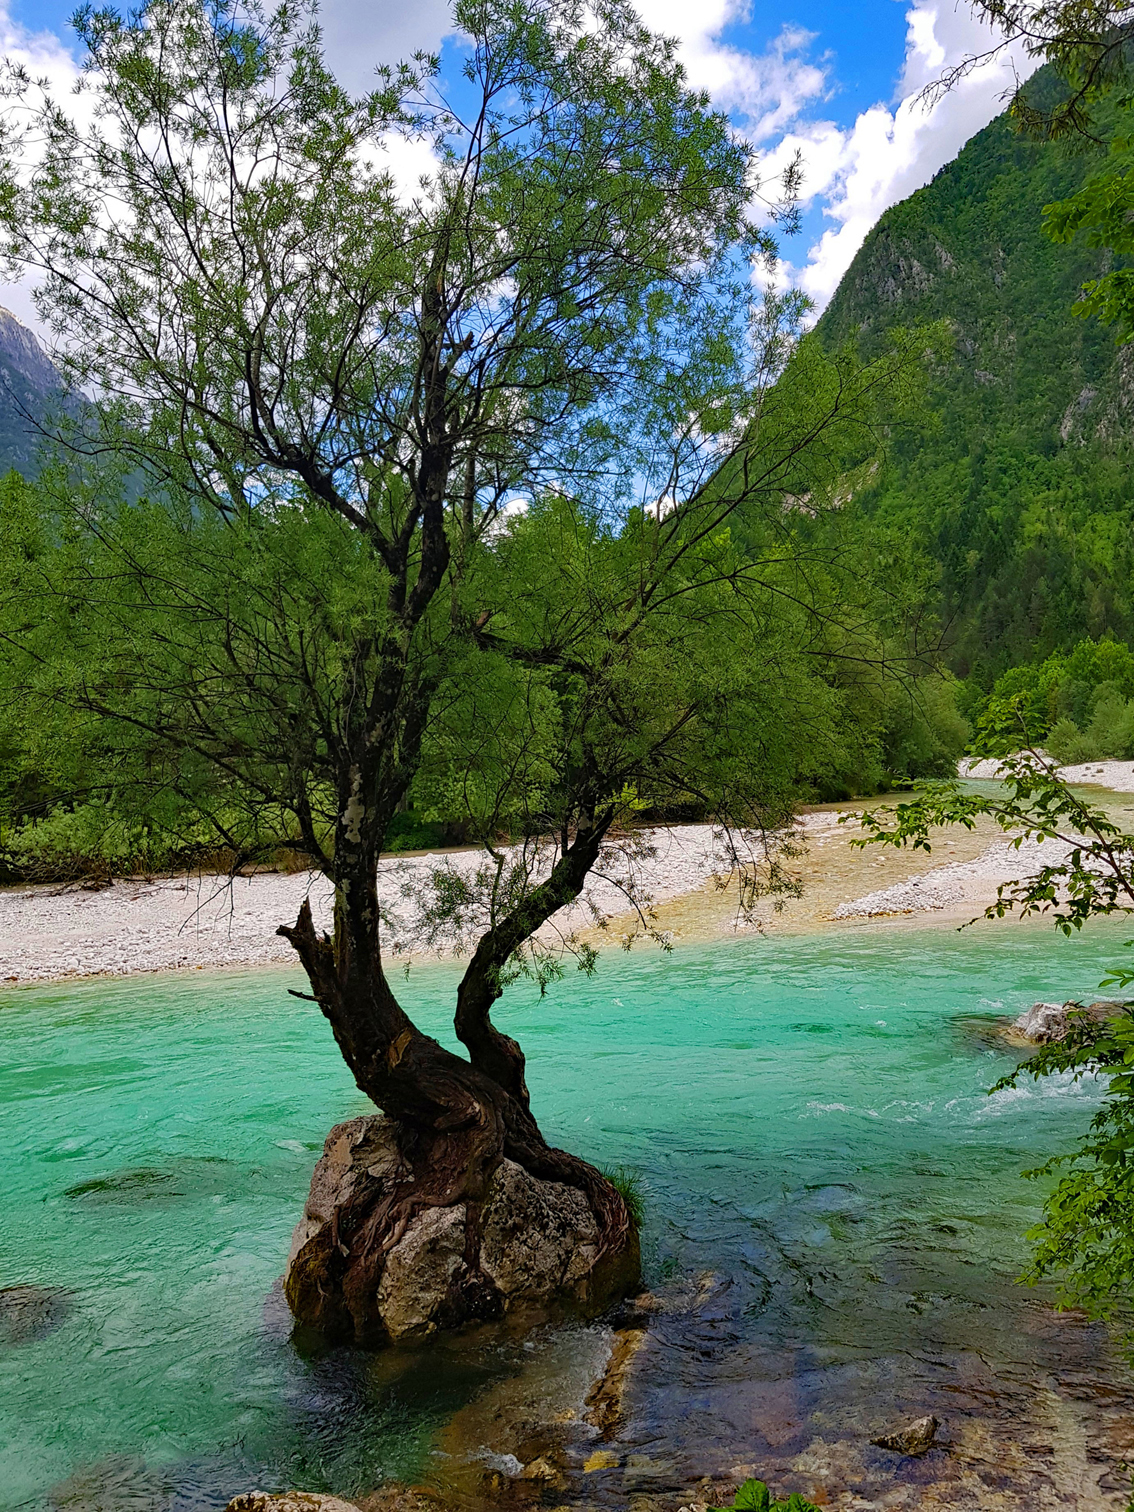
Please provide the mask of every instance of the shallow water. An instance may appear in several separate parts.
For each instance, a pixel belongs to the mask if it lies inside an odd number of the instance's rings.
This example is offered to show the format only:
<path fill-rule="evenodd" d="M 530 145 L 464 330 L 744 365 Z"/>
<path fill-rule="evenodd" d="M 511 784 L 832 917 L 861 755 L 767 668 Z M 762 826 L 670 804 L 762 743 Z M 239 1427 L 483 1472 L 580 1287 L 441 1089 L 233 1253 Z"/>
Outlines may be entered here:
<path fill-rule="evenodd" d="M 634 1375 L 614 1470 L 589 1477 L 590 1494 L 604 1502 L 749 1464 L 803 1490 L 855 1486 L 865 1498 L 894 1476 L 883 1451 L 861 1450 L 865 1435 L 906 1412 L 937 1411 L 957 1474 L 974 1463 L 974 1433 L 1031 1435 L 1041 1481 L 1061 1454 L 1105 1469 L 1129 1420 L 1124 1371 L 1111 1360 L 1101 1331 L 1052 1315 L 1045 1299 L 1014 1285 L 1042 1193 L 1019 1177 L 1085 1128 L 1098 1091 L 1061 1080 L 988 1099 L 983 1090 L 1013 1062 L 990 1022 L 1039 998 L 1089 994 L 1121 953 L 1122 927 L 1069 941 L 1042 929 L 1002 924 L 964 932 L 875 928 L 604 959 L 596 978 L 571 977 L 544 1001 L 513 988 L 498 1018 L 527 1048 L 533 1104 L 549 1137 L 595 1159 L 637 1168 L 645 1188 L 647 1278 L 665 1301 Z M 410 1364 L 340 1352 L 306 1359 L 292 1347 L 276 1281 L 321 1140 L 331 1123 L 365 1109 L 317 1012 L 285 992 L 295 976 L 269 971 L 135 979 L 10 992 L 0 1000 L 0 1285 L 50 1289 L 42 1314 L 0 1333 L 0 1508 L 183 1512 L 217 1506 L 248 1486 L 293 1484 L 348 1493 L 429 1471 L 434 1433 L 481 1388 L 516 1370 L 516 1351 L 506 1344 Z M 444 1037 L 455 973 L 439 966 L 412 974 L 404 997 L 421 1024 Z"/>

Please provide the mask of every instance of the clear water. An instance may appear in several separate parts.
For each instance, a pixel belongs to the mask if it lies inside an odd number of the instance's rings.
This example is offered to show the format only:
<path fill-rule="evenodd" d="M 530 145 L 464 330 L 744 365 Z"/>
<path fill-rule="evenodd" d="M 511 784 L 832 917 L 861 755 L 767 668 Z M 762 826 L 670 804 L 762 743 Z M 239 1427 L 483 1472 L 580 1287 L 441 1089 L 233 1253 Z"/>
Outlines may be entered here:
<path fill-rule="evenodd" d="M 599 1161 L 638 1168 L 647 1198 L 646 1266 L 655 1287 L 699 1285 L 719 1302 L 657 1336 L 658 1365 L 640 1386 L 634 1433 L 681 1445 L 713 1430 L 726 1453 L 739 1347 L 745 1379 L 789 1380 L 795 1397 L 831 1390 L 831 1363 L 891 1360 L 910 1347 L 964 1348 L 967 1330 L 989 1350 L 1018 1338 L 1028 1297 L 1012 1283 L 1041 1194 L 1018 1176 L 1085 1128 L 1098 1090 L 1059 1082 L 989 1099 L 984 1090 L 1012 1061 L 989 1022 L 1038 998 L 1090 993 L 1121 952 L 1121 931 L 1067 941 L 1049 931 L 1007 924 L 965 932 L 872 928 L 604 959 L 596 978 L 566 981 L 544 1002 L 513 988 L 499 1018 L 527 1047 L 533 1102 L 548 1136 Z M 254 1484 L 350 1491 L 419 1472 L 435 1429 L 502 1365 L 490 1358 L 405 1369 L 343 1351 L 307 1359 L 292 1347 L 276 1281 L 325 1130 L 365 1108 L 317 1011 L 286 993 L 296 976 L 269 971 L 190 974 L 7 992 L 0 1001 L 0 1284 L 59 1288 L 54 1326 L 0 1343 L 0 1508 L 209 1509 Z M 413 973 L 404 994 L 419 1023 L 446 1039 L 454 972 L 440 967 Z"/>

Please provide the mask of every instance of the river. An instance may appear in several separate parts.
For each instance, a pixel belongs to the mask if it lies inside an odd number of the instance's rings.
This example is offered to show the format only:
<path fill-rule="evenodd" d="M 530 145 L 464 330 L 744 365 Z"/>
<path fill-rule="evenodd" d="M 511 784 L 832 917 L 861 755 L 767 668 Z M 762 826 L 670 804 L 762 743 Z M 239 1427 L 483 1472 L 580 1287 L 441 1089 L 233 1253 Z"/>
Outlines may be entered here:
<path fill-rule="evenodd" d="M 573 974 L 543 999 L 523 985 L 511 988 L 497 1018 L 526 1046 L 533 1105 L 549 1137 L 593 1159 L 639 1171 L 646 1203 L 645 1267 L 659 1305 L 628 1379 L 623 1418 L 599 1469 L 583 1472 L 587 1443 L 568 1443 L 566 1504 L 624 1506 L 638 1496 L 686 1499 L 698 1478 L 753 1472 L 835 1507 L 1122 1507 L 1120 1460 L 1134 1452 L 1131 1378 L 1101 1329 L 1052 1311 L 1049 1296 L 1016 1285 L 1043 1190 L 1020 1176 L 1084 1130 L 1099 1091 L 1061 1079 L 989 1098 L 984 1090 L 1016 1059 L 996 1034 L 995 1021 L 1039 998 L 1091 995 L 1131 928 L 1105 926 L 1070 941 L 1039 925 L 989 924 L 970 930 L 872 926 L 604 957 L 593 979 Z M 565 1419 L 611 1335 L 602 1327 L 542 1331 L 526 1344 L 488 1337 L 469 1347 L 395 1358 L 297 1349 L 276 1283 L 315 1158 L 329 1125 L 365 1109 L 316 1010 L 286 993 L 295 973 L 273 968 L 238 973 L 198 972 L 13 990 L 0 997 L 0 1285 L 43 1288 L 40 1312 L 0 1314 L 0 1507 L 6 1512 L 198 1512 L 256 1484 L 359 1494 L 389 1479 L 455 1482 L 463 1460 L 509 1465 L 507 1435 L 536 1399 Z M 419 1023 L 446 1039 L 455 969 L 444 965 L 414 970 L 400 990 Z M 930 1411 L 942 1419 L 941 1448 L 904 1462 L 868 1442 L 884 1426 Z"/>

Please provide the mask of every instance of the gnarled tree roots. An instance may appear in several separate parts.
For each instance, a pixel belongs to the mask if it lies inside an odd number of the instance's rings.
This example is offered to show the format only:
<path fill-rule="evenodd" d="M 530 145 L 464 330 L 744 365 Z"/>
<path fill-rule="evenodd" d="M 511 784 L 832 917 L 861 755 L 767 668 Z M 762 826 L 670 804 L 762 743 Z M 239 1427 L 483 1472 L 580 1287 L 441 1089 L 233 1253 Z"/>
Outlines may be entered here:
<path fill-rule="evenodd" d="M 638 1286 L 640 1271 L 638 1233 L 619 1195 L 592 1166 L 544 1144 L 525 1109 L 514 1135 L 488 1141 L 496 1150 L 485 1150 L 485 1126 L 434 1133 L 381 1115 L 358 1117 L 332 1129 L 314 1173 L 304 1215 L 295 1231 L 285 1282 L 286 1298 L 297 1320 L 332 1339 L 349 1339 L 368 1346 L 419 1339 L 437 1331 L 517 1311 L 566 1309 L 593 1314 Z"/>

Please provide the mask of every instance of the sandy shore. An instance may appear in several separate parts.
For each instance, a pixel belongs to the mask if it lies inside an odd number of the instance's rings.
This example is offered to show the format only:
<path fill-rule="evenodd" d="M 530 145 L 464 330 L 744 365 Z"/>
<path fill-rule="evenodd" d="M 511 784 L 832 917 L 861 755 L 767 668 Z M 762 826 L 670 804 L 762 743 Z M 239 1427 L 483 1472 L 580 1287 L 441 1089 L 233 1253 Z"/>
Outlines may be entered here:
<path fill-rule="evenodd" d="M 1063 780 L 1074 785 L 1097 786 L 1114 793 L 1127 794 L 1134 793 L 1134 761 L 1106 760 L 1065 766 L 1055 769 Z M 996 779 L 1000 771 L 1000 762 L 994 758 L 985 758 L 980 760 L 966 759 L 959 763 L 958 772 L 961 777 L 972 779 Z"/>
<path fill-rule="evenodd" d="M 713 940 L 751 929 L 794 930 L 902 921 L 953 923 L 982 913 L 1003 883 L 1028 874 L 1062 850 L 1054 844 L 1013 847 L 991 821 L 942 833 L 931 853 L 851 846 L 857 827 L 839 820 L 855 806 L 830 806 L 802 815 L 799 828 L 806 852 L 795 865 L 804 887 L 801 898 L 762 901 L 753 920 L 740 917 L 736 882 L 721 884 L 728 867 L 719 835 L 703 824 L 647 832 L 645 853 L 630 857 L 624 847 L 613 847 L 581 901 L 554 918 L 549 932 L 574 933 L 596 944 L 616 944 L 639 924 L 627 904 L 625 888 L 632 872 L 640 893 L 652 900 L 655 928 L 679 943 Z M 325 877 L 304 871 L 296 874 L 265 873 L 233 879 L 209 875 L 121 881 L 97 891 L 53 886 L 0 889 L 0 986 L 83 976 L 284 963 L 295 959 L 291 947 L 275 932 L 279 924 L 293 922 L 304 898 L 309 898 L 318 925 L 330 925 L 331 892 Z M 381 866 L 380 895 L 388 917 L 388 949 L 418 959 L 463 953 L 478 933 L 476 917 L 463 939 L 450 930 L 424 930 L 418 892 L 431 870 L 443 865 L 471 878 L 484 860 L 480 852 L 458 851 L 445 854 L 386 859 Z M 1134 810 L 1124 797 L 1134 793 L 1134 762 L 1105 762 L 1064 769 L 1066 779 L 1105 788 L 1097 800 L 1123 815 Z M 965 776 L 995 776 L 994 764 L 971 764 Z"/>

